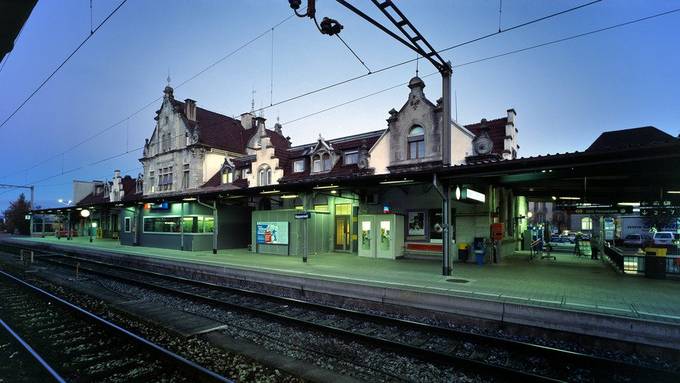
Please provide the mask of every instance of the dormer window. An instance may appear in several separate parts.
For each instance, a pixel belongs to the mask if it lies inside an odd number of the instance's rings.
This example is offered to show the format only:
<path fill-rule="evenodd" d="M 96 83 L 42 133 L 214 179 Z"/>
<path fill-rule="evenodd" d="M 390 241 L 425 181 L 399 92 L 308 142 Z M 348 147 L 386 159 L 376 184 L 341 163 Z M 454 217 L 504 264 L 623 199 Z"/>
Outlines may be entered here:
<path fill-rule="evenodd" d="M 419 159 L 425 157 L 425 150 L 424 129 L 419 125 L 414 125 L 410 130 L 408 136 L 408 159 Z"/>
<path fill-rule="evenodd" d="M 331 158 L 329 154 L 328 153 L 324 153 L 322 157 L 323 161 L 323 171 L 329 171 L 331 168 Z"/>
<path fill-rule="evenodd" d="M 293 163 L 293 172 L 295 173 L 299 173 L 304 171 L 305 170 L 304 161 L 303 159 L 298 159 L 300 160 L 295 160 Z"/>
<path fill-rule="evenodd" d="M 358 151 L 354 150 L 356 151 L 348 151 L 344 153 L 344 165 L 346 165 L 357 164 L 359 156 Z"/>
<path fill-rule="evenodd" d="M 315 156 L 312 162 L 313 164 L 312 168 L 313 172 L 320 172 L 322 168 L 321 167 L 321 159 L 319 156 Z"/>
<path fill-rule="evenodd" d="M 233 171 L 229 169 L 225 169 L 222 174 L 222 184 L 226 184 L 233 183 L 234 179 L 234 173 Z"/>

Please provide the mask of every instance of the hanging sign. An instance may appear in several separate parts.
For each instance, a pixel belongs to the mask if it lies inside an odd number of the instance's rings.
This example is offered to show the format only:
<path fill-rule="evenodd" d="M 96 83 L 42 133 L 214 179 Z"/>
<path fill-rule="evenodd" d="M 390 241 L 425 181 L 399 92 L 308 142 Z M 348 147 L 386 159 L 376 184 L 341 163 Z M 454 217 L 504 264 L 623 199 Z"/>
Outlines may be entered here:
<path fill-rule="evenodd" d="M 296 213 L 294 217 L 296 218 L 294 219 L 307 219 L 311 218 L 311 216 L 310 212 L 302 212 L 300 213 Z"/>

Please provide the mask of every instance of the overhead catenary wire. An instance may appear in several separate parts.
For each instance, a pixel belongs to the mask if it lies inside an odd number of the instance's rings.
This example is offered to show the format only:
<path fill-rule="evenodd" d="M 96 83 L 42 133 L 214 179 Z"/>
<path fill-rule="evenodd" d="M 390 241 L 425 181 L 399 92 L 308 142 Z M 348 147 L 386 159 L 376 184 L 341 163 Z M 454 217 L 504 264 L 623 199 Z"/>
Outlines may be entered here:
<path fill-rule="evenodd" d="M 60 152 L 48 157 L 37 163 L 27 168 L 9 174 L 3 175 L 0 179 L 4 179 L 8 177 L 34 169 L 44 164 L 89 142 L 114 128 L 118 127 L 156 103 L 161 100 L 163 95 L 155 98 L 146 104 L 125 117 L 114 123 L 109 125 Z M 175 89 L 179 88 L 200 76 L 227 59 L 260 39 L 293 17 L 293 15 L 289 15 L 266 30 L 218 59 L 174 87 Z"/>
<path fill-rule="evenodd" d="M 345 79 L 328 85 L 284 99 L 261 108 L 257 111 L 259 112 L 269 108 L 287 103 L 317 93 L 333 88 L 389 70 L 414 62 L 418 58 L 413 58 L 397 63 L 389 65 L 373 71 Z M 442 53 L 476 42 L 514 30 L 524 27 L 555 17 L 601 2 L 603 0 L 596 0 L 576 6 L 516 25 L 498 32 L 488 34 L 460 43 L 451 46 L 435 52 Z"/>
<path fill-rule="evenodd" d="M 479 62 L 552 44 L 603 31 L 673 13 L 680 11 L 680 8 L 677 9 L 614 25 L 596 30 L 525 48 L 479 59 L 473 61 Z M 371 73 L 353 77 L 291 98 L 274 103 L 268 107 L 261 107 L 259 111 L 316 93 L 346 83 L 374 74 L 416 61 L 417 57 L 400 63 L 390 65 L 382 68 Z M 307 118 L 368 97 L 379 94 L 403 85 L 403 83 L 401 83 L 359 98 L 355 100 L 351 100 L 335 106 L 286 122 L 288 124 Z M 501 33 L 519 28 L 525 26 L 593 4 L 602 0 L 598 0 L 523 23 L 504 30 Z M 499 34 L 500 33 L 494 33 L 484 36 L 440 50 L 438 53 L 445 52 L 470 43 Z M 186 83 L 215 65 L 224 59 L 221 59 L 182 83 L 178 87 Z M 269 30 L 236 49 L 241 49 L 265 35 Z M 133 114 L 132 117 L 163 97 L 158 97 L 150 103 Z M 69 174 L 83 167 L 73 169 L 64 171 L 63 174 Z M 453 65 L 454 68 L 472 64 L 473 62 L 468 62 L 463 64 Z M 127 117 L 105 130 L 107 130 L 127 120 Z M 274 27 L 281 25 L 293 16 L 289 16 Z M 59 174 L 46 178 L 49 179 L 57 177 L 62 174 Z M 143 148 L 132 149 L 130 152 L 142 149 Z M 78 146 L 87 141 L 83 141 L 75 146 Z M 113 157 L 120 157 L 128 152 Z M 432 73 L 422 77 L 430 76 L 436 73 Z M 108 158 L 99 162 L 102 162 L 113 158 Z M 85 140 L 89 140 L 95 137 L 91 137 Z M 228 54 L 225 58 L 234 53 Z M 42 179 L 36 182 L 43 182 Z"/>
<path fill-rule="evenodd" d="M 38 87 L 7 117 L 0 124 L 0 128 L 4 127 L 11 119 L 17 113 L 26 105 L 39 90 L 43 88 L 46 83 L 75 55 L 85 44 L 128 0 L 122 0 L 120 4 L 93 30 L 91 32 L 62 62 L 48 77 L 44 79 Z"/>
<path fill-rule="evenodd" d="M 344 45 L 353 55 L 364 67 L 368 72 L 370 75 L 371 71 L 371 70 L 366 64 L 357 54 L 345 41 L 340 35 L 341 34 L 335 34 L 338 38 Z"/>
<path fill-rule="evenodd" d="M 528 51 L 547 46 L 583 37 L 637 23 L 670 14 L 680 12 L 680 8 L 636 19 L 581 33 L 576 34 L 521 48 L 457 64 L 452 66 L 455 69 L 503 57 L 510 55 Z M 358 101 L 407 85 L 409 82 L 400 82 L 400 83 L 338 104 L 284 122 L 283 125 L 288 125 L 305 119 Z M 432 72 L 420 77 L 425 78 L 438 74 L 437 72 Z"/>

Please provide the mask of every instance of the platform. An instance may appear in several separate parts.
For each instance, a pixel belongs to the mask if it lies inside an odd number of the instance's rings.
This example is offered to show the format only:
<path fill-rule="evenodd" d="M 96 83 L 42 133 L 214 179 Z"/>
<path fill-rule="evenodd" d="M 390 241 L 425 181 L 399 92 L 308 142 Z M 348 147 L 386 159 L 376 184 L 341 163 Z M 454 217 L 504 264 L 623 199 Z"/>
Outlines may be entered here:
<path fill-rule="evenodd" d="M 201 270 L 212 270 L 217 274 L 254 281 L 400 305 L 423 308 L 508 322 L 635 341 L 676 348 L 680 346 L 680 280 L 655 280 L 620 274 L 602 260 L 594 260 L 565 253 L 556 253 L 557 260 L 529 260 L 528 253 L 519 252 L 503 258 L 500 264 L 454 264 L 453 275 L 447 278 L 440 275 L 441 265 L 435 261 L 370 259 L 344 253 L 326 253 L 311 256 L 306 264 L 299 257 L 255 254 L 244 249 L 221 250 L 215 255 L 210 252 L 185 252 L 173 250 L 124 246 L 113 240 L 99 240 L 89 243 L 87 238 L 59 239 L 54 238 L 0 237 L 0 241 L 43 247 L 75 249 L 83 253 L 105 253 L 151 258 L 159 262 L 181 264 L 185 269 L 190 264 Z"/>

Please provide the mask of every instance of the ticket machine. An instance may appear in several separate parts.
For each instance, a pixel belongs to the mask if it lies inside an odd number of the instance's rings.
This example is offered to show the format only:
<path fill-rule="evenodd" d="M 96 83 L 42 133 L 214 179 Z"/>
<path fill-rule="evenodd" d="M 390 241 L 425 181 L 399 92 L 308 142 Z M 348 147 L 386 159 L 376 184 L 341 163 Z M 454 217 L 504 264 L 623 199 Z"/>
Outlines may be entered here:
<path fill-rule="evenodd" d="M 359 256 L 375 258 L 383 258 L 394 259 L 399 256 L 403 248 L 404 236 L 404 220 L 403 216 L 394 214 L 368 214 L 364 215 L 359 215 Z"/>

